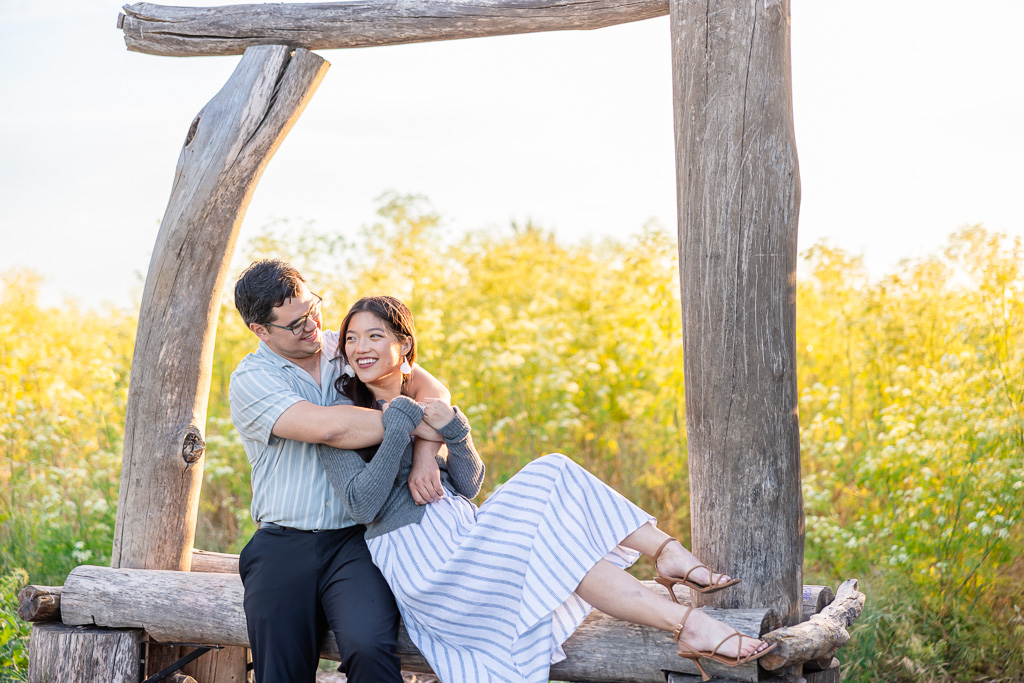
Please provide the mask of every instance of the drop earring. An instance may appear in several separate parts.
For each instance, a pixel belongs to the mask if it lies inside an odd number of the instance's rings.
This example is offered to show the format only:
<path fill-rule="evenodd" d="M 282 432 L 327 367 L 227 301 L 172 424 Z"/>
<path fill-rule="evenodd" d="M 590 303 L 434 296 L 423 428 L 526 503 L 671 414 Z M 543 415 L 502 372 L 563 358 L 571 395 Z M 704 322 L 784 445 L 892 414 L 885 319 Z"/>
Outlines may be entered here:
<path fill-rule="evenodd" d="M 351 377 L 355 377 L 354 369 L 346 363 L 343 367 L 343 371 L 342 372 L 344 376 Z"/>
<path fill-rule="evenodd" d="M 407 375 L 411 374 L 412 367 L 409 364 L 407 359 L 403 358 L 403 361 L 400 367 L 400 371 L 403 375 Z"/>

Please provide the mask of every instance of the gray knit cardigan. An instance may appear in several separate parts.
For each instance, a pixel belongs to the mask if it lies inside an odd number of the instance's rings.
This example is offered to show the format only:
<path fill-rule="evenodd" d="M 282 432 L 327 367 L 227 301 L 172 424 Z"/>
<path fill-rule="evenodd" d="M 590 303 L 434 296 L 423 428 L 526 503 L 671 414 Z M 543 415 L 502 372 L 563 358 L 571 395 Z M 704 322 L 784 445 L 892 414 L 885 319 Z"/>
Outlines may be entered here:
<path fill-rule="evenodd" d="M 369 539 L 422 520 L 426 507 L 415 504 L 407 484 L 412 467 L 412 432 L 423 418 L 423 411 L 411 398 L 400 396 L 390 402 L 388 410 L 383 413 L 384 437 L 377 451 L 368 463 L 358 453 L 322 444 L 318 445 L 318 453 L 329 480 L 351 516 L 358 523 L 366 525 L 365 537 Z M 478 494 L 484 478 L 484 466 L 472 442 L 469 424 L 463 413 L 456 408 L 454 419 L 438 430 L 447 445 L 447 457 L 443 448 L 437 457 L 442 483 L 448 495 L 461 495 L 470 499 Z"/>

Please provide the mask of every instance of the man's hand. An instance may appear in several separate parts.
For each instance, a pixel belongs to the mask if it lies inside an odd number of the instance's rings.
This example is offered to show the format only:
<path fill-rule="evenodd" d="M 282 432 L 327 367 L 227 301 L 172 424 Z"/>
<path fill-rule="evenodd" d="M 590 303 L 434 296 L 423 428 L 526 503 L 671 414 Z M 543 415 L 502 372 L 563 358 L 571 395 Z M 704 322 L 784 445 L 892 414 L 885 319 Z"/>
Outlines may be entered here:
<path fill-rule="evenodd" d="M 435 458 L 441 446 L 440 442 L 416 439 L 413 448 L 413 463 L 408 482 L 409 489 L 416 505 L 424 505 L 434 502 L 444 496 L 444 491 L 440 477 L 440 470 Z"/>

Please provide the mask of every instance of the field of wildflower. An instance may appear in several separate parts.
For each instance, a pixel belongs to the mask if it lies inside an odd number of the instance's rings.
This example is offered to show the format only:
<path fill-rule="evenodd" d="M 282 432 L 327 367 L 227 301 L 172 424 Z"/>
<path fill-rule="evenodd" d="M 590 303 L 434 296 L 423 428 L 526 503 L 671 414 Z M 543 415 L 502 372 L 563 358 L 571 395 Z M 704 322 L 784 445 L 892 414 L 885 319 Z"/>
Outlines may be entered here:
<path fill-rule="evenodd" d="M 845 681 L 1024 681 L 1024 251 L 1020 241 L 974 226 L 953 233 L 941 253 L 902 265 L 883 277 L 870 278 L 860 257 L 821 243 L 802 253 L 798 282 L 797 325 L 802 463 L 807 528 L 805 582 L 832 585 L 857 577 L 869 601 L 840 656 Z M 489 465 L 485 492 L 544 451 L 566 452 L 659 518 L 661 525 L 685 540 L 690 535 L 676 241 L 654 227 L 635 237 L 567 245 L 531 225 L 446 238 L 440 219 L 420 198 L 389 196 L 382 201 L 379 222 L 348 238 L 324 235 L 307 226 L 273 225 L 241 247 L 236 272 L 256 256 L 273 255 L 292 260 L 325 301 L 325 325 L 336 328 L 348 305 L 361 295 L 390 292 L 406 301 L 416 315 L 421 363 L 451 387 L 453 399 L 471 418 L 478 447 Z M 15 617 L 16 593 L 24 583 L 59 584 L 76 564 L 109 564 L 120 468 L 122 430 L 136 319 L 135 311 L 40 306 L 38 274 L 8 270 L 0 281 L 0 681 L 25 679 L 28 627 Z M 206 460 L 197 547 L 237 553 L 250 535 L 248 463 L 228 417 L 227 388 L 230 372 L 255 341 L 226 300 L 219 322 L 207 432 Z"/>

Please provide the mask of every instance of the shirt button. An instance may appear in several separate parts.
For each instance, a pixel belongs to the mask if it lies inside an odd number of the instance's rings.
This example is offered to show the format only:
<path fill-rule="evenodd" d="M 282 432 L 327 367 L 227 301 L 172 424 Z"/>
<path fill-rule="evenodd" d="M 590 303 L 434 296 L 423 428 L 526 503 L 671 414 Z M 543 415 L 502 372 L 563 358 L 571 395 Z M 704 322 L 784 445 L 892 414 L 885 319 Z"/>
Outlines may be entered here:
<path fill-rule="evenodd" d="M 325 502 L 325 507 L 329 507 L 330 505 L 330 501 L 328 500 L 326 501 Z"/>

